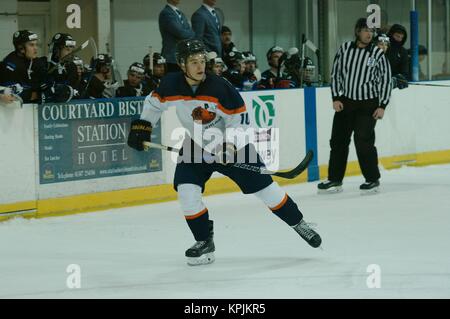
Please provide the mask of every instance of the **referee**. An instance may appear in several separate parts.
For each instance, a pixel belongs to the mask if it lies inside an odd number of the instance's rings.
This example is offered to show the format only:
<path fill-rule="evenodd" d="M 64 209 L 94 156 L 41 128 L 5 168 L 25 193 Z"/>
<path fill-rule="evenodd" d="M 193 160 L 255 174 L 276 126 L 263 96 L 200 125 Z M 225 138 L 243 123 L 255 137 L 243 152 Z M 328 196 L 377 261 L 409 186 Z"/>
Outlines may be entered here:
<path fill-rule="evenodd" d="M 385 109 L 389 102 L 392 88 L 391 71 L 389 63 L 382 50 L 372 43 L 374 31 L 367 26 L 367 19 L 362 18 L 357 21 L 355 28 L 356 40 L 344 43 L 335 57 L 332 72 L 332 88 L 333 106 L 335 112 L 330 143 L 331 148 L 328 172 L 328 180 L 318 185 L 319 193 L 342 192 L 342 183 L 346 169 L 351 136 L 354 131 L 354 142 L 360 167 L 366 182 L 359 187 L 364 192 L 378 192 L 380 173 L 378 167 L 378 157 L 375 145 L 375 129 L 376 121 L 383 118 Z"/>

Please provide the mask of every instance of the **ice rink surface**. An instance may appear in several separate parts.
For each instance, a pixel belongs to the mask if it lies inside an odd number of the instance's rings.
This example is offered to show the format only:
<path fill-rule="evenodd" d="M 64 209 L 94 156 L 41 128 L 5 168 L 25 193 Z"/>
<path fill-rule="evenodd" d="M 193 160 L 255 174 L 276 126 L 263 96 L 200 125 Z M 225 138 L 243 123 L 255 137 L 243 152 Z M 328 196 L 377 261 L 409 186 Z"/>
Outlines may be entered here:
<path fill-rule="evenodd" d="M 195 243 L 176 202 L 112 210 L 103 212 L 37 220 L 16 219 L 0 224 L 0 298 L 423 298 L 450 298 L 450 164 L 420 168 L 405 167 L 398 170 L 382 171 L 382 187 L 379 195 L 361 196 L 358 187 L 363 177 L 347 178 L 344 182 L 344 192 L 340 194 L 320 196 L 316 194 L 316 183 L 301 184 L 285 188 L 299 205 L 307 221 L 316 223 L 323 240 L 323 251 L 310 248 L 295 232 L 277 218 L 254 197 L 237 193 L 204 198 L 215 225 L 216 263 L 194 268 L 186 265 L 183 251 Z M 70 263 L 81 266 L 81 289 L 68 289 L 66 283 L 69 274 L 65 271 Z M 373 289 L 367 287 L 368 265 L 379 265 L 381 272 L 381 287 Z"/>

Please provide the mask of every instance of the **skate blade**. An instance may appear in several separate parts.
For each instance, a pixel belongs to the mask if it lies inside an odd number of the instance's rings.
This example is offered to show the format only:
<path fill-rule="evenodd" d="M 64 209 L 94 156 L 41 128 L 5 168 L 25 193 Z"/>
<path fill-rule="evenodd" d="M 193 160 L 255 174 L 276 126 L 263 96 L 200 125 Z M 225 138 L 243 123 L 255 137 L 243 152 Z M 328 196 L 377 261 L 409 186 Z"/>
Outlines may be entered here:
<path fill-rule="evenodd" d="M 190 266 L 197 266 L 210 264 L 214 262 L 215 261 L 215 257 L 213 252 L 202 255 L 201 257 L 194 258 L 196 257 L 188 257 L 187 260 L 187 264 Z"/>
<path fill-rule="evenodd" d="M 343 192 L 343 188 L 342 186 L 338 186 L 336 187 L 332 187 L 326 190 L 318 190 L 318 194 L 323 195 L 331 194 L 335 194 Z"/>
<path fill-rule="evenodd" d="M 380 190 L 379 191 L 379 187 L 375 187 L 375 188 L 368 190 L 361 190 L 361 195 L 363 196 L 370 195 L 374 195 L 378 194 Z"/>

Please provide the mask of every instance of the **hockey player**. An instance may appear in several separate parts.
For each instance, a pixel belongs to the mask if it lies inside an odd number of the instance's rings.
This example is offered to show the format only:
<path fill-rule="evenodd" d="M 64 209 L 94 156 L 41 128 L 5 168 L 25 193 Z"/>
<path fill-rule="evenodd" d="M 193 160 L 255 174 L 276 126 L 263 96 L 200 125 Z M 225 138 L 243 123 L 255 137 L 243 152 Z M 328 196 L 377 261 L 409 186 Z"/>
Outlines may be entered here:
<path fill-rule="evenodd" d="M 65 84 L 69 85 L 73 88 L 75 88 L 79 85 L 77 67 L 74 62 L 74 59 L 71 54 L 76 45 L 76 42 L 70 34 L 60 33 L 56 33 L 49 44 L 50 59 L 49 57 L 49 68 L 51 71 L 49 74 L 57 84 Z"/>
<path fill-rule="evenodd" d="M 223 73 L 226 69 L 226 66 L 222 58 L 218 57 L 216 53 L 212 52 L 214 55 L 214 57 L 208 57 L 207 68 L 207 72 L 211 74 L 213 74 L 219 77 L 223 77 Z"/>
<path fill-rule="evenodd" d="M 278 46 L 272 46 L 268 51 L 266 55 L 267 59 L 270 69 L 264 71 L 261 75 L 261 79 L 258 84 L 258 89 L 262 89 L 287 88 L 295 88 L 296 84 L 289 79 L 287 79 L 283 73 L 283 68 L 279 60 L 284 56 L 286 56 L 284 49 Z"/>
<path fill-rule="evenodd" d="M 166 60 L 160 53 L 156 52 L 153 55 L 153 69 L 150 68 L 150 63 L 149 54 L 146 55 L 143 60 L 143 63 L 145 67 L 145 85 L 149 91 L 152 91 L 158 87 L 162 78 L 167 72 L 167 65 Z"/>
<path fill-rule="evenodd" d="M 136 62 L 129 67 L 127 74 L 128 76 L 128 80 L 124 81 L 124 86 L 118 88 L 116 93 L 116 97 L 127 97 L 146 96 L 150 93 L 150 89 L 142 83 L 144 78 L 145 68 L 143 64 Z"/>
<path fill-rule="evenodd" d="M 253 53 L 249 51 L 248 51 L 243 52 L 243 53 L 245 65 L 245 71 L 244 75 L 248 76 L 249 77 L 254 75 L 257 70 L 257 61 L 256 57 Z"/>
<path fill-rule="evenodd" d="M 257 61 L 256 57 L 252 52 L 248 51 L 244 52 L 243 53 L 245 66 L 245 70 L 243 75 L 245 79 L 244 81 L 243 90 L 245 91 L 258 89 L 257 88 L 258 81 L 261 80 L 261 73 L 257 67 Z"/>
<path fill-rule="evenodd" d="M 87 79 L 87 96 L 92 99 L 103 98 L 110 98 L 114 97 L 117 89 L 120 84 L 113 80 L 112 69 L 112 58 L 107 54 L 99 54 L 96 58 L 91 60 L 91 66 L 96 73 L 91 78 Z"/>
<path fill-rule="evenodd" d="M 16 90 L 24 103 L 35 103 L 40 101 L 41 86 L 45 81 L 47 69 L 46 57 L 38 57 L 38 35 L 28 30 L 20 30 L 13 34 L 13 43 L 15 51 L 10 53 L 0 64 L 0 86 L 7 87 L 21 88 Z"/>
<path fill-rule="evenodd" d="M 73 62 L 76 66 L 77 67 L 77 71 L 78 87 L 79 87 L 82 80 L 85 77 L 86 73 L 85 66 L 83 61 L 80 57 L 76 56 L 73 57 Z"/>
<path fill-rule="evenodd" d="M 228 69 L 223 73 L 223 77 L 227 79 L 235 88 L 242 91 L 244 87 L 244 83 L 246 79 L 244 76 L 245 68 L 245 59 L 243 53 L 238 51 L 231 51 L 225 58 L 225 62 L 228 67 Z"/>
<path fill-rule="evenodd" d="M 313 84 L 315 76 L 316 69 L 314 64 L 311 58 L 307 57 L 306 56 L 303 62 L 303 70 L 302 79 L 303 77 L 302 85 L 305 87 L 309 87 L 313 86 Z"/>
<path fill-rule="evenodd" d="M 70 34 L 62 33 L 58 33 L 53 36 L 49 45 L 48 73 L 46 86 L 43 90 L 43 102 L 69 102 L 73 97 L 78 95 L 78 91 L 80 84 L 77 67 L 71 54 L 73 50 L 76 46 L 76 42 Z"/>
<path fill-rule="evenodd" d="M 78 85 L 75 89 L 79 92 L 72 98 L 77 99 L 83 98 L 85 97 L 80 95 L 84 92 L 87 84 L 88 78 L 90 73 L 89 70 L 82 59 L 78 56 L 74 56 L 73 59 L 73 63 L 76 65 L 77 69 L 77 77 Z"/>
<path fill-rule="evenodd" d="M 259 86 L 260 89 L 271 89 L 275 87 L 275 81 L 278 75 L 279 60 L 284 53 L 284 49 L 278 46 L 272 46 L 268 51 L 266 55 L 268 64 L 269 64 L 270 68 L 262 73 L 261 78 L 262 76 Z"/>
<path fill-rule="evenodd" d="M 315 67 L 311 58 L 306 56 L 303 58 L 301 57 L 298 49 L 294 47 L 286 51 L 280 59 L 280 64 L 283 71 L 283 78 L 288 81 L 290 87 L 309 87 L 313 85 L 315 74 Z"/>
<path fill-rule="evenodd" d="M 205 73 L 206 53 L 204 45 L 199 40 L 185 40 L 177 44 L 177 60 L 183 72 L 168 74 L 162 81 L 160 86 L 146 98 L 141 118 L 132 122 L 127 145 L 139 151 L 144 150 L 143 142 L 151 140 L 152 127 L 156 127 L 163 112 L 170 106 L 175 106 L 178 118 L 187 132 L 179 157 L 174 178 L 174 188 L 178 193 L 178 197 L 188 225 L 196 241 L 194 245 L 185 252 L 189 265 L 211 264 L 214 260 L 213 222 L 209 217 L 209 213 L 201 198 L 206 184 L 213 172 L 219 172 L 232 179 L 241 189 L 244 194 L 253 194 L 264 202 L 274 214 L 288 224 L 312 247 L 319 247 L 322 239 L 303 219 L 303 215 L 294 202 L 269 175 L 240 169 L 230 164 L 237 158 L 241 159 L 243 154 L 252 154 L 252 145 L 240 139 L 228 138 L 219 142 L 213 151 L 209 150 L 210 143 L 205 147 L 205 135 L 196 132 L 206 132 L 212 129 L 226 135 L 231 129 L 246 130 L 249 126 L 247 119 L 248 114 L 245 104 L 238 92 L 225 80 L 214 75 L 210 75 Z M 263 166 L 261 159 L 257 156 L 254 165 Z M 243 163 L 251 163 L 246 158 Z"/>

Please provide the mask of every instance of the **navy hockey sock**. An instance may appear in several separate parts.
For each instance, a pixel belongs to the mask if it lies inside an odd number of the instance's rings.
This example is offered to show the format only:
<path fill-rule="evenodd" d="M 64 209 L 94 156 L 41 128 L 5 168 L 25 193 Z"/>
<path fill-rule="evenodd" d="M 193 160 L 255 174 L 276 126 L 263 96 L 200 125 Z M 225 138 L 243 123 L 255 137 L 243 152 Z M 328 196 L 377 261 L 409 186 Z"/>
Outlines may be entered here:
<path fill-rule="evenodd" d="M 297 204 L 287 195 L 286 195 L 282 202 L 276 207 L 272 208 L 271 209 L 273 213 L 285 222 L 290 226 L 294 226 L 300 223 L 300 222 L 303 218 L 302 214 L 298 208 Z"/>
<path fill-rule="evenodd" d="M 210 235 L 210 231 L 209 214 L 207 209 L 205 208 L 203 211 L 193 216 L 186 217 L 186 220 L 188 225 L 190 229 L 193 234 L 196 241 L 204 241 L 208 239 Z"/>

